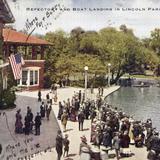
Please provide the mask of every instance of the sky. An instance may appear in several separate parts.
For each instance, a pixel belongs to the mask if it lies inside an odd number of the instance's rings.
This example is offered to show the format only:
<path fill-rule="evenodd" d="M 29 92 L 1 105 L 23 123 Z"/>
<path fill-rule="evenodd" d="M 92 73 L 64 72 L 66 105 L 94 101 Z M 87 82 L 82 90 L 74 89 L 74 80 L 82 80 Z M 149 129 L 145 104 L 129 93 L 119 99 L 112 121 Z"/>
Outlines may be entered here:
<path fill-rule="evenodd" d="M 73 28 L 80 27 L 86 30 L 94 30 L 98 31 L 103 28 L 108 27 L 115 27 L 118 29 L 120 25 L 125 24 L 129 28 L 131 28 L 136 36 L 140 38 L 146 38 L 150 36 L 150 32 L 156 28 L 160 28 L 160 0 L 7 0 L 16 21 L 13 25 L 17 30 L 27 30 L 28 34 L 34 30 L 33 33 L 44 34 L 51 31 L 55 31 L 61 29 L 69 33 Z M 52 11 L 46 11 L 52 8 L 58 9 L 51 12 Z M 36 11 L 39 7 L 42 11 Z"/>

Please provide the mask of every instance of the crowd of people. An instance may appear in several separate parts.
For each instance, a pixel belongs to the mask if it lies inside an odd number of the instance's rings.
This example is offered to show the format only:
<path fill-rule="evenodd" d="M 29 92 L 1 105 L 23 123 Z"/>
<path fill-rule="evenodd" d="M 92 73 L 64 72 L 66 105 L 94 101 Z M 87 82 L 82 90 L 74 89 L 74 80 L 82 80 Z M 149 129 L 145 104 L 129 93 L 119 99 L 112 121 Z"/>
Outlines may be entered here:
<path fill-rule="evenodd" d="M 57 102 L 58 98 L 57 96 L 57 92 L 58 84 L 53 84 L 51 87 L 50 91 L 46 94 L 46 98 L 48 104 L 49 102 L 51 105 Z M 42 102 L 42 94 L 40 89 L 38 92 L 38 102 Z"/>
<path fill-rule="evenodd" d="M 93 101 L 88 101 L 84 103 L 84 94 L 83 94 L 80 89 L 79 92 L 74 94 L 72 98 L 70 100 L 68 97 L 67 101 L 59 102 L 59 109 L 57 117 L 60 121 L 61 119 L 62 126 L 63 124 L 64 131 L 65 133 L 66 129 L 67 121 L 69 120 L 74 122 L 78 121 L 79 126 L 79 130 L 83 131 L 83 127 L 84 119 L 89 119 L 89 117 L 93 120 L 96 115 L 95 106 L 95 102 Z"/>
<path fill-rule="evenodd" d="M 28 134 L 33 133 L 33 128 L 35 125 L 35 135 L 40 135 L 41 118 L 40 114 L 39 113 L 38 111 L 37 114 L 38 115 L 36 115 L 34 120 L 33 121 L 34 116 L 30 107 L 28 105 L 27 110 L 27 112 L 25 117 L 24 119 L 24 123 L 23 125 L 22 118 L 21 110 L 19 109 L 16 114 L 15 130 L 15 133 L 20 134 L 24 133 L 26 135 L 30 135 Z"/>
<path fill-rule="evenodd" d="M 58 84 L 60 88 L 68 86 L 70 86 L 70 79 L 68 77 L 64 77 L 58 81 Z"/>
<path fill-rule="evenodd" d="M 23 134 L 27 135 L 31 134 L 40 135 L 40 129 L 42 122 L 42 121 L 45 117 L 48 121 L 49 119 L 52 108 L 50 107 L 52 107 L 50 101 L 47 101 L 46 105 L 42 100 L 40 107 L 39 108 L 39 112 L 37 112 L 37 114 L 34 118 L 34 113 L 33 115 L 32 110 L 28 105 L 27 110 L 27 112 L 24 118 L 24 122 L 23 119 L 21 112 L 21 109 L 17 110 L 17 112 L 15 116 L 16 119 L 15 124 L 15 133 L 20 134 L 25 133 Z"/>
<path fill-rule="evenodd" d="M 122 111 L 117 109 L 103 101 L 101 96 L 103 95 L 103 89 L 99 89 L 99 94 L 96 101 L 92 100 L 83 101 L 83 97 L 81 91 L 74 94 L 72 98 L 67 100 L 68 101 L 59 102 L 59 111 L 57 117 L 61 122 L 63 126 L 65 133 L 68 120 L 73 121 L 78 121 L 78 125 L 79 131 L 83 131 L 83 124 L 85 119 L 91 119 L 92 124 L 91 127 L 91 141 L 93 145 L 99 148 L 103 148 L 107 155 L 109 151 L 114 149 L 116 154 L 117 160 L 121 157 L 129 157 L 133 155 L 130 149 L 130 144 L 132 144 L 136 147 L 140 147 L 147 146 L 147 149 L 150 150 L 156 146 L 156 148 L 160 148 L 160 139 L 155 139 L 158 141 L 153 140 L 157 137 L 152 126 L 152 122 L 150 118 L 145 122 L 138 121 L 134 120 L 132 116 L 129 116 Z M 80 148 L 80 155 L 84 153 L 89 155 L 88 160 L 93 156 L 95 156 L 86 141 L 85 136 L 81 137 L 82 141 Z M 86 156 L 80 156 L 81 160 L 85 159 L 86 160 Z M 101 160 L 99 152 L 99 157 L 95 160 Z"/>
<path fill-rule="evenodd" d="M 59 102 L 58 105 L 59 108 L 57 118 L 60 120 L 63 127 L 63 131 L 66 132 L 67 131 L 66 127 L 68 121 L 78 122 L 77 130 L 82 131 L 85 129 L 83 127 L 85 120 L 90 119 L 91 121 L 91 136 L 90 141 L 92 145 L 97 147 L 100 151 L 95 153 L 91 146 L 87 142 L 86 136 L 81 136 L 81 142 L 79 152 L 81 160 L 91 160 L 92 158 L 95 160 L 102 160 L 107 158 L 109 151 L 114 149 L 117 160 L 121 157 L 129 157 L 133 155 L 130 149 L 130 145 L 133 144 L 137 148 L 145 146 L 149 152 L 148 157 L 149 160 L 156 160 L 160 159 L 160 141 L 159 134 L 152 126 L 152 120 L 148 119 L 144 122 L 134 120 L 132 116 L 129 116 L 121 110 L 119 110 L 115 107 L 109 105 L 106 101 L 102 100 L 103 92 L 103 88 L 98 88 L 98 92 L 96 100 L 92 100 L 88 99 L 85 102 L 85 96 L 80 89 L 76 94 L 76 91 L 70 100 L 68 97 L 67 101 Z M 38 93 L 38 101 L 41 101 L 40 110 L 34 118 L 31 108 L 28 105 L 26 114 L 23 125 L 22 120 L 21 110 L 18 110 L 16 114 L 15 131 L 17 133 L 24 133 L 28 136 L 31 132 L 36 134 L 34 135 L 40 135 L 40 128 L 42 121 L 45 117 L 48 121 L 53 101 L 53 97 L 57 96 L 57 89 L 54 85 L 50 92 L 46 96 L 46 105 L 42 100 L 40 90 Z M 69 150 L 69 146 L 70 142 L 66 133 L 64 139 L 61 132 L 59 129 L 56 139 L 56 143 L 57 159 L 60 160 L 62 155 L 64 156 L 68 156 Z M 102 156 L 100 150 L 105 152 L 105 156 Z M 34 132 L 33 128 L 35 128 L 35 132 Z"/>
<path fill-rule="evenodd" d="M 138 121 L 134 120 L 132 116 L 129 116 L 125 114 L 122 110 L 118 111 L 118 109 L 114 108 L 103 101 L 102 102 L 101 107 L 98 113 L 100 113 L 99 114 L 98 118 L 94 119 L 92 125 L 92 134 L 91 139 L 92 143 L 100 147 L 101 146 L 105 146 L 107 152 L 111 149 L 115 149 L 115 151 L 117 159 L 119 159 L 119 157 L 128 157 L 133 155 L 133 154 L 130 149 L 130 144 L 134 144 L 136 148 L 137 147 L 141 147 L 146 146 L 148 150 L 153 150 L 157 153 L 155 155 L 159 154 L 160 152 L 160 138 L 157 138 L 158 132 L 152 127 L 152 123 L 151 119 L 147 119 L 147 121 L 145 122 Z"/>

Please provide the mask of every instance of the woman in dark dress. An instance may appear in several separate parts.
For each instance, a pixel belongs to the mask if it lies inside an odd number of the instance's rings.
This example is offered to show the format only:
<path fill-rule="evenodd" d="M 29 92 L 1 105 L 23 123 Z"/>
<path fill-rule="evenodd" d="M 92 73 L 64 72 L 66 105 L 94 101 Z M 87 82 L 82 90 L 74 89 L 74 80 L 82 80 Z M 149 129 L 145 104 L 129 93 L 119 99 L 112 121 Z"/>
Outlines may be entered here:
<path fill-rule="evenodd" d="M 16 118 L 15 127 L 15 133 L 23 133 L 23 128 L 22 117 L 20 112 L 22 111 L 20 110 L 18 110 L 16 114 Z"/>
<path fill-rule="evenodd" d="M 26 114 L 24 122 L 25 121 L 24 123 L 25 127 L 24 129 L 25 135 L 29 135 L 30 131 L 30 120 L 28 116 Z"/>
<path fill-rule="evenodd" d="M 44 118 L 45 116 L 45 106 L 43 101 L 40 107 L 40 110 L 41 118 Z"/>
<path fill-rule="evenodd" d="M 38 102 L 41 102 L 43 100 L 41 99 L 42 93 L 41 95 L 41 90 L 39 90 L 38 93 Z"/>
<path fill-rule="evenodd" d="M 70 120 L 74 122 L 76 121 L 76 112 L 75 107 L 71 107 L 70 112 Z"/>
<path fill-rule="evenodd" d="M 61 117 L 63 113 L 63 106 L 61 102 L 59 102 L 59 106 L 58 117 L 57 115 L 58 120 L 61 120 Z"/>

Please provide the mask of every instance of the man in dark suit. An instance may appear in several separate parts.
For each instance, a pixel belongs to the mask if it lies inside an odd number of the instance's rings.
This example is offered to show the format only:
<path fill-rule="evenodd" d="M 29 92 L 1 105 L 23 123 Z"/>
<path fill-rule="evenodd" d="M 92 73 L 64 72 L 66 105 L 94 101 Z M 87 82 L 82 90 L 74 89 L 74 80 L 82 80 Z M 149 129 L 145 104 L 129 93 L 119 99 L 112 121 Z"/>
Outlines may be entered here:
<path fill-rule="evenodd" d="M 35 131 L 36 131 L 35 135 L 40 135 L 40 131 L 41 121 L 41 117 L 39 113 L 37 111 L 37 114 L 35 118 Z"/>
<path fill-rule="evenodd" d="M 78 97 L 80 104 L 81 102 L 82 94 L 80 89 L 79 91 L 78 96 Z"/>
<path fill-rule="evenodd" d="M 83 112 L 82 110 L 78 115 L 79 129 L 79 131 L 83 131 L 83 125 L 85 117 L 84 113 Z"/>
<path fill-rule="evenodd" d="M 62 134 L 60 130 L 58 130 L 56 138 L 56 148 L 57 156 L 57 160 L 60 160 L 63 152 L 63 139 Z"/>

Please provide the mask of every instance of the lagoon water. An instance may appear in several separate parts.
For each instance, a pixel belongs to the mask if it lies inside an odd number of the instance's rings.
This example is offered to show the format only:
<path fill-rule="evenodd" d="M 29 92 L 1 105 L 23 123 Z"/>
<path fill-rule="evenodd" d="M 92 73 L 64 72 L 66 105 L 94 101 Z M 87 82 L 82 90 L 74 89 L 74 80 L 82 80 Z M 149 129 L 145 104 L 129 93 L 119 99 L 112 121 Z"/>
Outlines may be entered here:
<path fill-rule="evenodd" d="M 160 132 L 160 88 L 150 86 L 152 87 L 139 88 L 141 87 L 123 87 L 121 88 L 117 91 L 107 97 L 106 98 L 105 100 L 110 104 L 111 104 L 119 109 L 121 109 L 126 113 L 129 115 L 133 115 L 134 119 L 139 120 L 146 121 L 147 118 L 151 118 L 153 123 L 153 127 L 156 127 Z"/>

